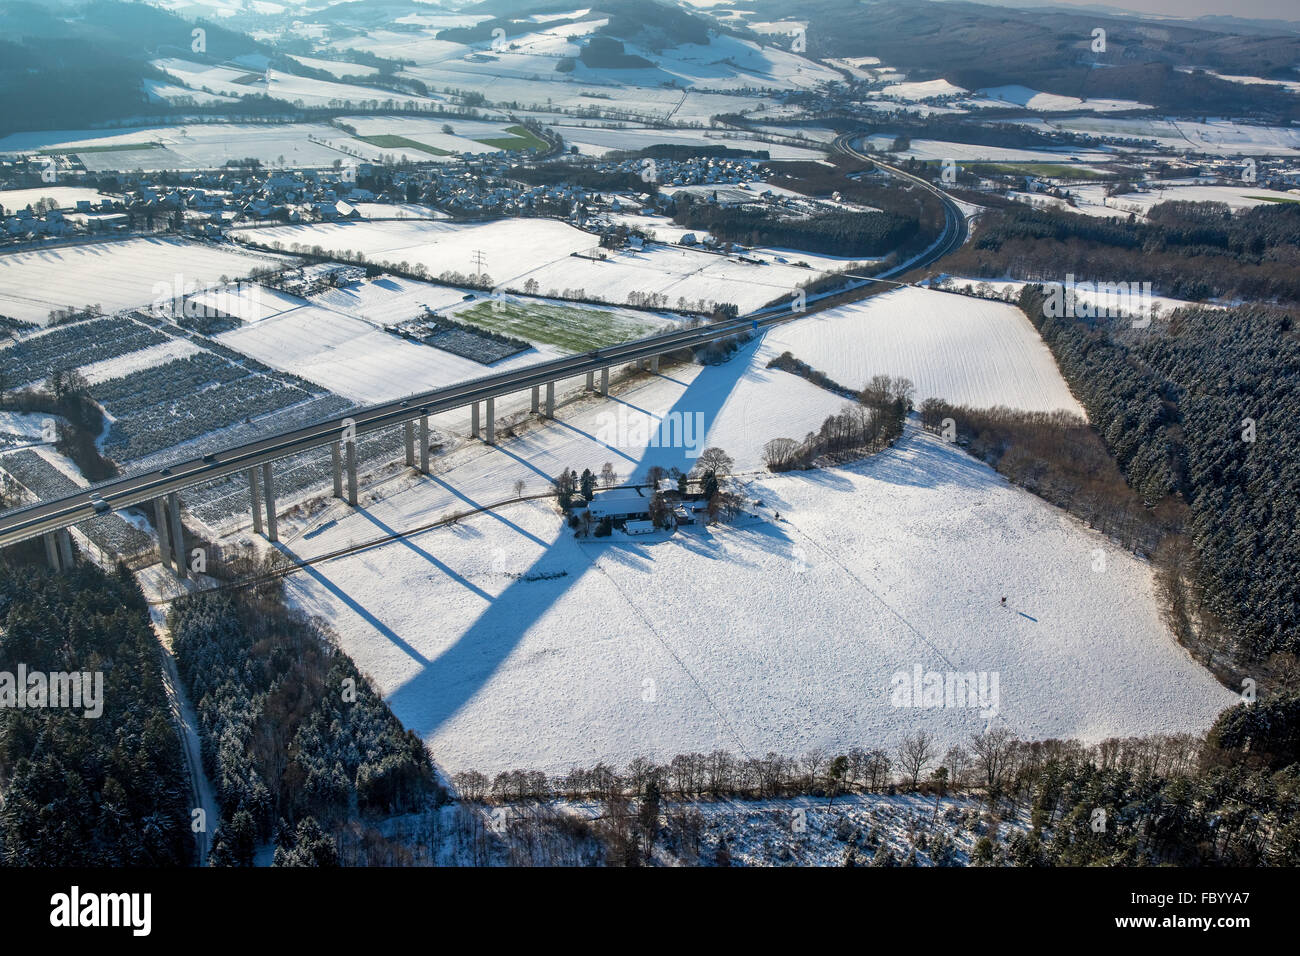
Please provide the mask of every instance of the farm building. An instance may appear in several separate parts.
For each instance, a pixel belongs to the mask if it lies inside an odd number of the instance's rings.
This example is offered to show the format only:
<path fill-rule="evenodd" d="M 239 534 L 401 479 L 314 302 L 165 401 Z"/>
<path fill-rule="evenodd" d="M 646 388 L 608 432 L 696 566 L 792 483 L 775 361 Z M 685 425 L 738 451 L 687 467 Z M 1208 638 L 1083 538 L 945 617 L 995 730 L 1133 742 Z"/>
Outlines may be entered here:
<path fill-rule="evenodd" d="M 620 487 L 597 493 L 588 508 L 590 514 L 596 519 L 608 518 L 618 520 L 643 518 L 649 515 L 650 500 L 640 489 L 632 487 Z"/>

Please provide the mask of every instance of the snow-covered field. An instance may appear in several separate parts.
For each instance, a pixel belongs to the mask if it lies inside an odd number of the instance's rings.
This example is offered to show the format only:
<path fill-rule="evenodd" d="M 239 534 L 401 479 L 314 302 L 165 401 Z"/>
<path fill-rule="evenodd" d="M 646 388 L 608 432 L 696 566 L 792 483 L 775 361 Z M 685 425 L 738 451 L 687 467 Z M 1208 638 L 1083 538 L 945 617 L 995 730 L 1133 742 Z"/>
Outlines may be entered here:
<path fill-rule="evenodd" d="M 1300 202 L 1300 191 L 1288 192 L 1273 190 L 1247 183 L 1232 185 L 1199 184 L 1190 182 L 1185 184 L 1173 183 L 1164 188 L 1107 196 L 1103 185 L 1071 187 L 1071 192 L 1078 203 L 1077 210 L 1088 214 L 1107 215 L 1115 211 L 1125 214 L 1131 212 L 1143 217 L 1155 205 L 1166 201 L 1211 202 L 1226 203 L 1233 211 L 1278 202 Z"/>
<path fill-rule="evenodd" d="M 1070 150 L 1052 151 L 970 144 L 939 140 L 918 139 L 910 141 L 909 148 L 895 155 L 927 161 L 939 161 L 949 159 L 959 162 L 1068 163 L 1073 158 L 1087 161 L 1104 162 L 1110 159 L 1106 154 L 1087 150 Z M 867 140 L 875 149 L 888 150 L 896 138 L 891 134 L 873 134 Z"/>
<path fill-rule="evenodd" d="M 611 251 L 603 261 L 586 257 L 597 252 L 597 237 L 561 222 L 545 219 L 512 219 L 466 224 L 444 222 L 324 223 L 237 231 L 233 234 L 266 247 L 280 242 L 285 250 L 319 245 L 328 250 L 361 252 L 373 263 L 424 265 L 433 278 L 449 271 L 471 276 L 476 271 L 474 252 L 481 249 L 487 259 L 483 270 L 496 286 L 520 292 L 529 279 L 536 279 L 541 293 L 550 297 L 599 299 L 612 304 L 625 304 L 633 294 L 652 292 L 668 296 L 668 305 L 676 307 L 683 298 L 693 309 L 699 301 L 735 303 L 744 313 L 787 295 L 820 274 L 816 269 L 774 262 L 760 266 L 719 255 L 678 247 L 651 246 L 641 251 Z"/>
<path fill-rule="evenodd" d="M 0 190 L 0 209 L 15 212 L 44 199 L 53 200 L 57 208 L 74 208 L 77 202 L 83 200 L 98 203 L 109 197 L 92 188 L 77 186 L 44 186 L 35 188 Z"/>
<path fill-rule="evenodd" d="M 772 329 L 763 337 L 762 354 L 769 359 L 787 351 L 848 388 L 862 388 L 874 374 L 909 377 L 915 385 L 917 405 L 928 396 L 977 407 L 1004 406 L 1032 411 L 1066 410 L 1082 415 L 1083 411 L 1061 376 L 1050 352 L 1019 308 L 1007 304 L 913 288 L 903 288 L 856 303 L 833 308 Z"/>
<path fill-rule="evenodd" d="M 341 102 L 347 106 L 359 105 L 373 101 L 409 103 L 425 108 L 445 98 L 420 96 L 377 88 L 302 77 L 276 70 L 252 71 L 246 69 L 204 64 L 173 57 L 154 60 L 151 64 L 173 78 L 185 88 L 230 97 L 265 95 L 307 107 L 329 106 Z"/>
<path fill-rule="evenodd" d="M 986 105 L 997 106 L 1016 105 L 1043 112 L 1090 111 L 1099 113 L 1152 108 L 1145 104 L 1130 100 L 1095 98 L 1084 100 L 1076 97 L 1042 92 L 1018 85 L 1008 85 L 979 90 L 979 94 L 991 101 Z"/>
<path fill-rule="evenodd" d="M 1025 737 L 1084 738 L 1201 729 L 1235 699 L 1177 645 L 1160 622 L 1148 567 L 934 436 L 911 429 L 899 447 L 853 467 L 755 479 L 744 490 L 764 505 L 732 526 L 681 529 L 675 536 L 575 540 L 546 502 L 525 503 L 318 566 L 289 580 L 293 602 L 332 621 L 348 654 L 378 681 L 401 721 L 427 739 L 445 770 L 566 769 L 724 747 L 740 754 L 894 745 L 923 728 L 947 745 L 999 722 Z M 542 483 L 535 471 L 628 461 L 589 440 L 593 409 L 495 449 L 476 449 L 477 459 L 349 514 L 337 507 L 320 518 L 319 533 L 288 543 L 305 556 L 367 539 L 502 495 L 493 484 L 521 473 L 534 488 Z M 918 667 L 924 672 L 975 672 L 998 682 L 997 714 L 989 718 L 973 707 L 899 707 L 892 688 Z M 810 425 L 817 416 L 781 373 L 745 414 L 766 434 L 801 433 L 770 416 L 798 403 Z M 696 386 L 736 374 L 725 367 L 702 371 L 673 404 L 689 409 Z M 728 405 L 713 419 L 708 441 L 729 447 Z M 622 397 L 632 407 L 648 405 L 661 380 Z M 654 450 L 634 456 L 640 464 L 665 457 Z"/>
<path fill-rule="evenodd" d="M 186 286 L 214 283 L 224 275 L 231 279 L 245 278 L 254 267 L 278 265 L 278 257 L 208 244 L 169 239 L 137 238 L 122 241 L 57 247 L 0 255 L 0 314 L 44 325 L 51 310 L 97 304 L 106 312 L 147 305 L 159 298 L 158 285 L 174 287 L 178 275 Z"/>
<path fill-rule="evenodd" d="M 1098 135 L 1153 140 L 1159 145 L 1170 146 L 1176 149 L 1224 155 L 1300 155 L 1300 129 L 1277 126 L 1260 126 L 1234 120 L 1210 119 L 1203 123 L 1184 120 L 1098 117 L 1074 117 L 1049 123 L 1053 127 Z"/>
<path fill-rule="evenodd" d="M 219 335 L 218 340 L 279 370 L 290 372 L 361 404 L 373 404 L 554 357 L 560 353 L 540 348 L 513 357 L 489 367 L 435 348 L 404 340 L 360 319 L 321 306 L 305 305 Z"/>
<path fill-rule="evenodd" d="M 902 82 L 889 85 L 879 91 L 882 95 L 908 101 L 916 101 L 945 96 L 953 96 L 968 92 L 961 87 L 955 85 L 944 79 L 926 81 Z"/>
<path fill-rule="evenodd" d="M 577 145 L 581 154 L 600 157 L 612 151 L 637 150 L 660 144 L 718 146 L 734 149 L 766 151 L 772 160 L 814 160 L 822 158 L 823 152 L 819 150 L 763 141 L 731 132 L 724 134 L 717 131 L 689 129 L 659 129 L 635 126 L 619 128 L 606 128 L 565 125 L 556 127 L 556 132 L 563 136 L 566 145 Z"/>
<path fill-rule="evenodd" d="M 0 153 L 14 153 L 47 148 L 76 152 L 77 148 L 93 147 L 98 151 L 78 154 L 89 172 L 112 170 L 215 170 L 228 161 L 249 157 L 257 159 L 267 166 L 330 167 L 335 160 L 345 159 L 347 155 L 320 142 L 335 140 L 366 147 L 337 128 L 323 124 L 208 123 L 173 126 L 135 127 L 109 133 L 102 130 L 24 132 L 0 138 Z M 113 145 L 120 149 L 103 149 Z M 151 143 L 150 148 L 138 148 Z"/>

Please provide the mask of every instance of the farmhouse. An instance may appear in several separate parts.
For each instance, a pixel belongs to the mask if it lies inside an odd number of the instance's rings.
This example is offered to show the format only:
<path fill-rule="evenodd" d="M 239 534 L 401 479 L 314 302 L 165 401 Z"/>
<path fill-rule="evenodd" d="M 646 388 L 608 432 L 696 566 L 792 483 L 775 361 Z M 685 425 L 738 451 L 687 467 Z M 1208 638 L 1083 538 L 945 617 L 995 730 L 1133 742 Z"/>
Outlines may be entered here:
<path fill-rule="evenodd" d="M 640 489 L 632 487 L 620 487 L 597 493 L 588 508 L 589 513 L 597 520 L 608 517 L 612 520 L 644 518 L 649 516 L 650 500 Z"/>

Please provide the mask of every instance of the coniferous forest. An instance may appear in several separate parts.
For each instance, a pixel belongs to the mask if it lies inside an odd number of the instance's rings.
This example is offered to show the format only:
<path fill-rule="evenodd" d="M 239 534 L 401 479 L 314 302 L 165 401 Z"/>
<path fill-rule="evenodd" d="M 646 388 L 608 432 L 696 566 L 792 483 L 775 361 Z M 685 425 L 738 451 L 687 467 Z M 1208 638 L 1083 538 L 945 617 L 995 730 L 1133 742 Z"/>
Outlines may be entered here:
<path fill-rule="evenodd" d="M 87 563 L 61 575 L 42 568 L 0 562 L 0 671 L 14 673 L 20 662 L 30 672 L 103 672 L 103 714 L 88 718 L 80 708 L 0 709 L 0 859 L 7 865 L 76 866 L 148 866 L 189 864 L 193 855 L 190 788 L 164 687 L 160 651 L 140 589 L 128 570 L 106 573 Z"/>
<path fill-rule="evenodd" d="M 1200 639 L 1219 653 L 1227 652 L 1241 666 L 1265 664 L 1273 654 L 1295 655 L 1300 646 L 1300 437 L 1293 424 L 1300 411 L 1300 346 L 1291 314 L 1263 307 L 1182 310 L 1146 328 L 1133 328 L 1130 319 L 1052 317 L 1045 308 L 1041 286 L 1024 290 L 1019 304 L 1038 328 L 1128 482 L 1148 506 L 1174 495 L 1189 507 L 1181 543 L 1170 556 L 1184 585 L 1180 599 L 1186 617 L 1199 621 Z"/>

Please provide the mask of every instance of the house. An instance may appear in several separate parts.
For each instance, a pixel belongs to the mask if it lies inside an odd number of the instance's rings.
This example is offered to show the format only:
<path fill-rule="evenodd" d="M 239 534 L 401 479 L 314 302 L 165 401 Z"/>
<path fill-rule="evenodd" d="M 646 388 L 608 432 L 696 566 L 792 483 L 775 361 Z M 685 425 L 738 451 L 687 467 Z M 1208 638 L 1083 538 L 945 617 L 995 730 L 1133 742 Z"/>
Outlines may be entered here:
<path fill-rule="evenodd" d="M 588 507 L 588 512 L 597 520 L 605 518 L 612 520 L 638 519 L 649 516 L 650 499 L 644 495 L 640 489 L 626 486 L 598 492 Z"/>

